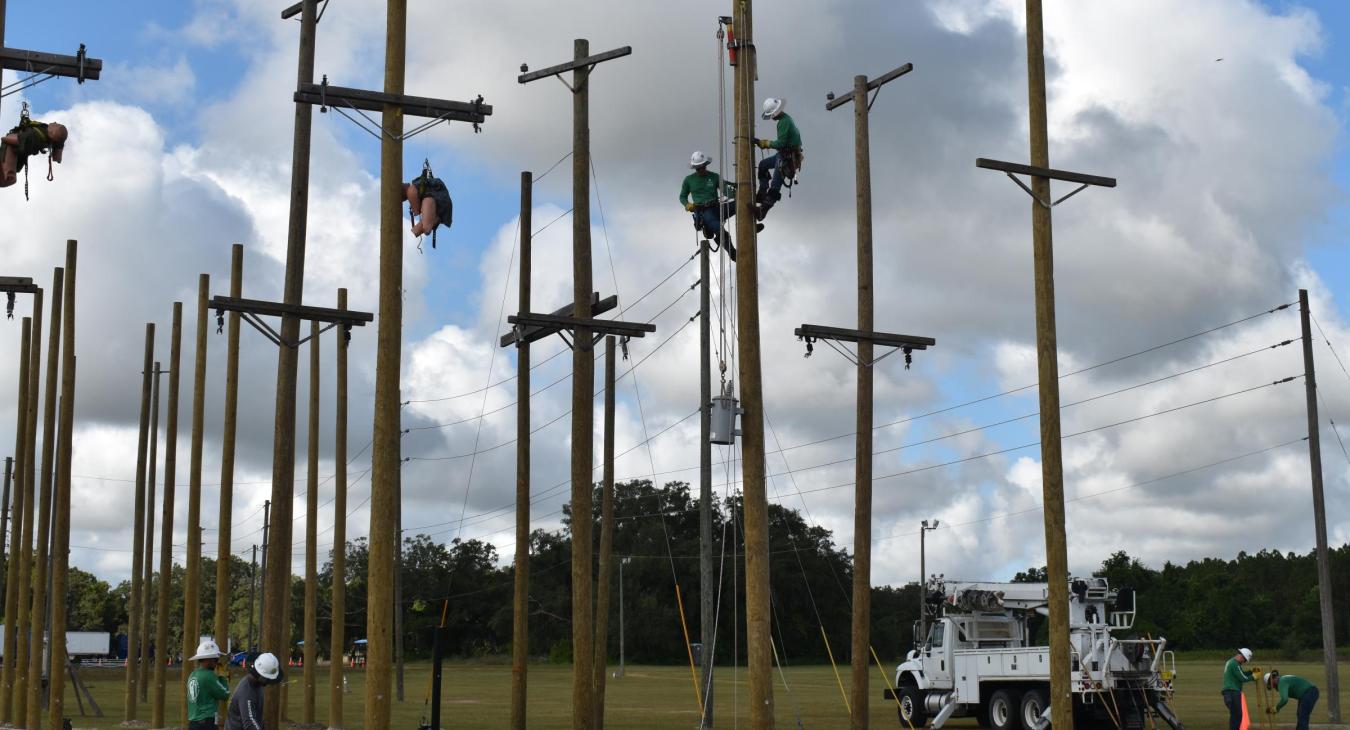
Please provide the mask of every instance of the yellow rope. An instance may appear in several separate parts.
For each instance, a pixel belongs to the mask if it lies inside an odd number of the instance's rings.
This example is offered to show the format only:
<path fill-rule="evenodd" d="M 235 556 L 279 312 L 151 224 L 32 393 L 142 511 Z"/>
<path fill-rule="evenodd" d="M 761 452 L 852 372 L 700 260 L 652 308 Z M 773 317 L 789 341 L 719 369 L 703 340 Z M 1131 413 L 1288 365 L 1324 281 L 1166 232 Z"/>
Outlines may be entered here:
<path fill-rule="evenodd" d="M 675 589 L 682 628 L 687 650 L 698 711 L 701 718 L 704 710 L 697 670 L 692 652 L 683 603 L 679 584 L 675 583 Z M 707 646 L 702 649 L 707 652 Z M 706 661 L 709 657 L 702 657 Z"/>
<path fill-rule="evenodd" d="M 843 685 L 828 638 L 823 625 L 820 625 L 820 632 L 824 641 L 831 664 L 847 711 L 851 718 L 851 709 L 846 691 Z"/>
<path fill-rule="evenodd" d="M 895 701 L 901 717 L 910 730 L 915 730 L 910 719 L 903 714 L 901 700 L 890 681 L 889 677 L 885 669 L 882 665 L 875 651 L 875 647 L 868 645 L 874 660 L 888 689 L 890 690 Z"/>

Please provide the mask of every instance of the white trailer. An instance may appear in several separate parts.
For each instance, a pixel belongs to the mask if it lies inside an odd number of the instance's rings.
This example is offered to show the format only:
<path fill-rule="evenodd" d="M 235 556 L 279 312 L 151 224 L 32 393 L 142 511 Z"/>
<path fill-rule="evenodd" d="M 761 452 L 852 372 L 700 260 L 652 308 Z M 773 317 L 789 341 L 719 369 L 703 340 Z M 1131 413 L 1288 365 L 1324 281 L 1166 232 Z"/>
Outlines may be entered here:
<path fill-rule="evenodd" d="M 109 655 L 111 650 L 111 635 L 106 632 L 77 632 L 73 631 L 66 634 L 67 654 L 72 657 L 101 657 Z M 0 656 L 6 654 L 3 639 L 3 625 L 0 625 Z M 44 650 L 49 638 L 45 633 L 43 638 Z"/>
<path fill-rule="evenodd" d="M 886 700 L 896 700 L 902 728 L 922 728 L 930 718 L 938 729 L 952 716 L 974 716 L 992 730 L 1044 730 L 1049 721 L 1050 648 L 1034 645 L 1035 628 L 1048 614 L 1048 585 L 1042 584 L 990 583 L 945 583 L 937 578 L 925 589 L 929 604 L 941 612 L 920 644 L 896 670 L 894 690 L 885 690 Z M 1142 730 L 1160 718 L 1175 730 L 1185 730 L 1168 705 L 1175 675 L 1175 660 L 1163 638 L 1119 638 L 1134 626 L 1135 596 L 1131 589 L 1112 590 L 1104 578 L 1070 580 L 1071 685 L 1075 727 L 1099 726 L 1127 730 Z"/>

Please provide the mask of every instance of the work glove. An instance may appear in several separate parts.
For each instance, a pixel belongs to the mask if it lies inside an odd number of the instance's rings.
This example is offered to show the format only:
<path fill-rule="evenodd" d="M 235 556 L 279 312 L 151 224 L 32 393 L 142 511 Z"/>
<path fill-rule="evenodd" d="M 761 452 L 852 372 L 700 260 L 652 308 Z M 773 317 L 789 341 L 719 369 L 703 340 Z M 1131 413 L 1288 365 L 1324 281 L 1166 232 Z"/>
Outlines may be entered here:
<path fill-rule="evenodd" d="M 697 207 L 693 202 L 685 203 L 685 208 L 688 212 L 692 212 L 696 211 Z"/>
<path fill-rule="evenodd" d="M 1258 666 L 1252 666 L 1248 671 L 1253 675 L 1253 679 L 1257 679 L 1258 675 L 1262 674 L 1262 669 Z"/>
<path fill-rule="evenodd" d="M 768 150 L 772 148 L 772 141 L 763 139 L 756 139 L 755 143 L 759 148 Z"/>

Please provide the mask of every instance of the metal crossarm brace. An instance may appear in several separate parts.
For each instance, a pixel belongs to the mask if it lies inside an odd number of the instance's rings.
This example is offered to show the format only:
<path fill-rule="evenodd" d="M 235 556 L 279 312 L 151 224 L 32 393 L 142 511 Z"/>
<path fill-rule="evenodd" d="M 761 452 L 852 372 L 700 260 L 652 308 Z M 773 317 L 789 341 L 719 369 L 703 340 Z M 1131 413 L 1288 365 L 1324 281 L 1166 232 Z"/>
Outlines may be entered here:
<path fill-rule="evenodd" d="M 493 106 L 479 102 L 462 102 L 423 97 L 393 94 L 322 84 L 304 83 L 294 94 L 294 102 L 323 106 L 342 104 L 359 110 L 381 112 L 388 105 L 399 107 L 405 115 L 435 119 L 479 123 L 485 122 L 485 117 L 493 113 Z"/>
<path fill-rule="evenodd" d="M 1002 171 L 1038 203 L 1047 208 L 1056 206 L 1090 186 L 1097 186 L 1115 188 L 1118 182 L 1113 178 L 1021 164 L 984 158 L 977 158 L 976 166 L 983 169 Z M 1017 174 L 1079 183 L 1079 187 L 1067 194 L 1052 202 L 1040 199 L 1028 186 L 1015 176 Z"/>
<path fill-rule="evenodd" d="M 631 45 L 619 48 L 560 64 L 536 71 L 530 72 L 526 64 L 521 65 L 521 73 L 518 77 L 518 83 L 523 84 L 557 75 L 561 81 L 561 74 L 581 68 L 589 70 L 599 63 L 627 56 L 632 53 Z"/>
<path fill-rule="evenodd" d="M 507 347 L 512 345 L 527 344 L 543 339 L 558 332 L 562 328 L 555 326 L 544 327 L 540 326 L 527 326 L 517 325 L 512 331 L 500 337 L 500 347 Z M 591 311 L 593 315 L 599 315 L 617 308 L 617 296 L 611 296 L 601 300 L 598 293 L 593 292 L 591 296 Z M 556 316 L 568 316 L 572 314 L 575 307 L 569 304 L 552 312 Z"/>
<path fill-rule="evenodd" d="M 912 63 L 907 63 L 875 79 L 868 81 L 867 87 L 868 91 L 879 90 L 881 86 L 912 71 L 913 67 Z M 831 92 L 827 96 L 826 110 L 832 110 L 853 100 L 854 92 L 850 91 L 841 96 L 837 96 Z M 875 94 L 868 102 L 869 110 L 875 98 Z"/>
<path fill-rule="evenodd" d="M 321 333 L 339 326 L 343 328 L 345 336 L 349 337 L 351 328 L 355 326 L 363 326 L 374 319 L 373 313 L 311 306 L 293 305 L 275 302 L 220 296 L 210 299 L 210 308 L 215 309 L 219 320 L 225 312 L 238 312 L 244 320 L 276 345 L 296 348 L 309 340 L 310 335 L 291 343 L 283 340 L 280 334 L 263 320 L 261 316 L 293 316 L 303 321 L 321 322 L 327 325 L 321 329 Z"/>
<path fill-rule="evenodd" d="M 79 81 L 100 79 L 104 61 L 82 55 L 83 45 L 80 54 L 74 55 L 57 54 L 10 48 L 0 48 L 0 68 L 16 71 L 75 78 Z"/>
<path fill-rule="evenodd" d="M 898 351 L 904 352 L 907 370 L 910 364 L 910 356 L 913 350 L 924 350 L 936 344 L 935 338 L 919 336 L 841 328 L 818 325 L 804 324 L 794 330 L 794 335 L 806 342 L 808 358 L 812 353 L 815 341 L 823 341 L 856 364 L 863 364 L 870 367 Z M 835 345 L 835 341 L 842 342 L 870 342 L 875 345 L 894 348 L 889 352 L 866 363 L 860 363 L 852 353 Z"/>

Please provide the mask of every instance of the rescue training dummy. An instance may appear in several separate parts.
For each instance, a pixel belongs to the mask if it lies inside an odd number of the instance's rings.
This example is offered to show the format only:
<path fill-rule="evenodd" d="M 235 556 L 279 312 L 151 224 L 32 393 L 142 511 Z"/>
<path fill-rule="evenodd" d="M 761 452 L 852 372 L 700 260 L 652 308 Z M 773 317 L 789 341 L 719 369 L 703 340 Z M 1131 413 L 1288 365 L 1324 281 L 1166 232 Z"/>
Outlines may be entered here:
<path fill-rule="evenodd" d="M 708 240 L 716 240 L 720 247 L 724 248 L 732 261 L 736 261 L 736 250 L 728 233 L 722 228 L 722 222 L 735 216 L 735 184 L 723 182 L 718 174 L 708 170 L 712 159 L 701 151 L 695 151 L 691 157 L 689 166 L 695 171 L 685 177 L 679 195 L 680 204 L 692 214 L 695 228 Z M 756 224 L 757 231 L 763 229 L 763 224 Z M 727 200 L 722 200 L 724 194 Z"/>
<path fill-rule="evenodd" d="M 801 135 L 792 118 L 785 113 L 785 100 L 781 98 L 767 98 L 763 105 L 762 118 L 766 120 L 776 120 L 776 139 L 755 139 L 754 143 L 762 149 L 776 151 L 760 162 L 758 168 L 757 217 L 760 221 L 781 198 L 781 190 L 786 181 L 794 181 L 803 161 Z"/>
<path fill-rule="evenodd" d="M 451 227 L 453 218 L 453 203 L 447 187 L 442 180 L 434 176 L 429 165 L 424 163 L 423 173 L 405 186 L 405 193 L 410 209 L 410 218 L 412 222 L 412 233 L 416 236 L 432 235 L 432 247 L 436 248 L 435 235 L 438 226 Z"/>
<path fill-rule="evenodd" d="M 0 149 L 3 153 L 0 163 L 0 187 L 9 187 L 17 182 L 19 172 L 24 171 L 28 165 L 28 158 L 41 153 L 49 153 L 48 181 L 53 179 L 51 162 L 62 163 L 64 145 L 69 137 L 69 130 L 62 124 L 37 122 L 29 118 L 25 109 L 18 126 L 11 129 L 0 141 Z"/>

